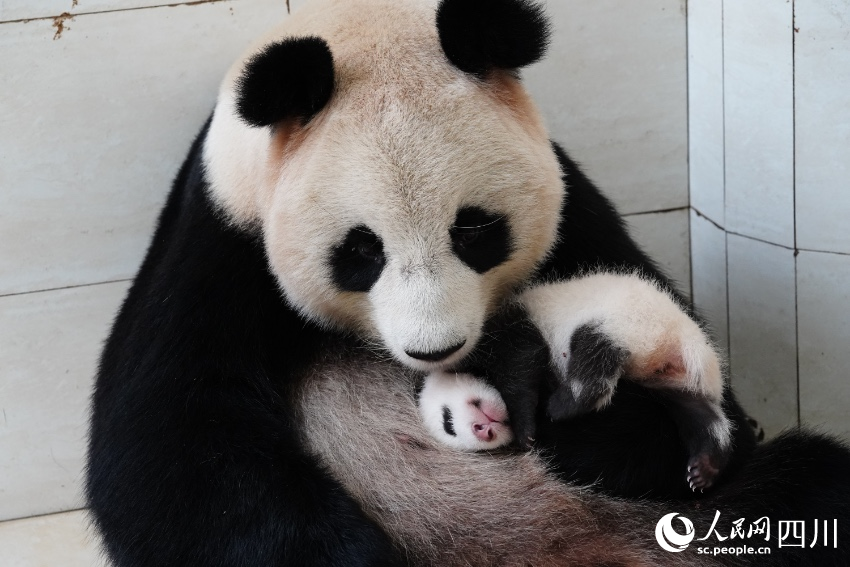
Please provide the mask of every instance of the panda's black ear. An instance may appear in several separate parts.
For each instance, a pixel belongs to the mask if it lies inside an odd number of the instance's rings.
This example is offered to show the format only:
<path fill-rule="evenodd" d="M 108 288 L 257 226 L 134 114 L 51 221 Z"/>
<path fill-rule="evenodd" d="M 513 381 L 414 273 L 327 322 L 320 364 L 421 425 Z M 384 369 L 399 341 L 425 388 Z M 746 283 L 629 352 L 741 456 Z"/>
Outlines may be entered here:
<path fill-rule="evenodd" d="M 288 38 L 269 45 L 249 60 L 236 84 L 236 107 L 241 119 L 253 126 L 270 126 L 287 119 L 298 118 L 306 122 L 324 107 L 330 99 L 334 85 L 333 57 L 327 43 L 319 37 Z"/>
<path fill-rule="evenodd" d="M 531 0 L 442 0 L 437 11 L 436 24 L 442 48 L 448 59 L 462 71 L 482 77 L 494 69 L 517 69 L 538 61 L 545 53 L 549 41 L 550 25 L 541 7 Z"/>

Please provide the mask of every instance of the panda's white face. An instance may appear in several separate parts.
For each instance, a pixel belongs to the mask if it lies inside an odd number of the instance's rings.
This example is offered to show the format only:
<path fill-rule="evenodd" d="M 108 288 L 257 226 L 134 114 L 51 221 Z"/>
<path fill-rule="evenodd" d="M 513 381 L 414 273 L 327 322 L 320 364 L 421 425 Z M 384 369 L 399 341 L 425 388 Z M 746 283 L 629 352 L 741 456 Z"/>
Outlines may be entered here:
<path fill-rule="evenodd" d="M 515 143 L 518 134 L 489 114 L 481 96 L 459 101 L 457 94 L 481 88 L 467 80 L 442 93 L 446 100 L 434 100 L 436 108 L 469 106 L 468 111 L 454 109 L 464 120 L 439 112 L 431 114 L 393 100 L 373 112 L 330 112 L 316 121 L 316 131 L 284 165 L 264 222 L 269 259 L 288 298 L 308 316 L 334 326 L 354 326 L 378 339 L 397 359 L 415 368 L 430 369 L 455 363 L 475 346 L 486 315 L 511 289 L 526 278 L 552 245 L 561 203 L 561 188 L 552 186 L 553 163 L 542 163 L 534 150 Z M 546 147 L 548 161 L 555 161 Z"/>
<path fill-rule="evenodd" d="M 372 46 L 358 46 L 361 36 L 347 36 L 338 50 L 329 35 L 336 76 L 333 98 L 307 125 L 281 123 L 274 128 L 251 128 L 235 116 L 233 97 L 226 84 L 215 113 L 204 154 L 213 195 L 235 221 L 261 224 L 270 264 L 288 300 L 308 318 L 328 326 L 355 331 L 389 350 L 396 359 L 416 369 L 431 370 L 455 364 L 477 344 L 485 318 L 510 292 L 525 281 L 555 243 L 563 192 L 558 164 L 538 115 L 516 78 L 509 73 L 495 72 L 489 81 L 478 80 L 453 67 L 442 54 L 432 31 L 426 33 L 415 25 L 407 32 L 398 25 L 381 27 L 403 36 L 385 38 L 394 46 L 421 40 L 422 48 L 389 60 Z M 433 11 L 422 17 L 433 27 Z"/>

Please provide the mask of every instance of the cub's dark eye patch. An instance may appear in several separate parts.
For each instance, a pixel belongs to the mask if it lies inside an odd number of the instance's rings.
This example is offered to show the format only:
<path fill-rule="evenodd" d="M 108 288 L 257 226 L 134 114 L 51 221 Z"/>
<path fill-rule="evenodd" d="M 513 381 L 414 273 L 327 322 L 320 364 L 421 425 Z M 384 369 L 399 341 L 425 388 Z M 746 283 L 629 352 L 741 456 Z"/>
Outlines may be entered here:
<path fill-rule="evenodd" d="M 453 418 L 451 410 L 448 406 L 442 406 L 443 427 L 444 431 L 448 434 L 452 436 L 456 436 L 456 432 L 453 425 Z"/>
<path fill-rule="evenodd" d="M 452 242 L 453 251 L 463 262 L 478 273 L 483 273 L 507 260 L 512 250 L 512 245 L 510 232 L 505 216 L 492 213 L 478 207 L 464 207 L 458 212 L 454 225 L 449 231 Z"/>
<path fill-rule="evenodd" d="M 386 261 L 381 240 L 374 232 L 364 225 L 359 225 L 350 229 L 342 243 L 336 246 L 331 250 L 330 259 L 333 281 L 338 287 L 345 291 L 368 292 L 379 278 Z"/>

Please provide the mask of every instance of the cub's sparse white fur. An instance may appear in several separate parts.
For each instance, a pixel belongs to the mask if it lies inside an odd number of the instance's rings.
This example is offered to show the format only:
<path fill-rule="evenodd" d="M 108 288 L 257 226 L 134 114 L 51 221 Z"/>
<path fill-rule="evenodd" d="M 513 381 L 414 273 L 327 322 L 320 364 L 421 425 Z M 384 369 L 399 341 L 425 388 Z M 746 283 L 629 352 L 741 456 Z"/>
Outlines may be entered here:
<path fill-rule="evenodd" d="M 494 449 L 509 444 L 514 438 L 508 419 L 507 409 L 501 395 L 491 385 L 469 374 L 459 374 L 437 371 L 426 376 L 418 399 L 420 413 L 424 424 L 430 433 L 443 444 L 463 450 L 477 451 Z"/>

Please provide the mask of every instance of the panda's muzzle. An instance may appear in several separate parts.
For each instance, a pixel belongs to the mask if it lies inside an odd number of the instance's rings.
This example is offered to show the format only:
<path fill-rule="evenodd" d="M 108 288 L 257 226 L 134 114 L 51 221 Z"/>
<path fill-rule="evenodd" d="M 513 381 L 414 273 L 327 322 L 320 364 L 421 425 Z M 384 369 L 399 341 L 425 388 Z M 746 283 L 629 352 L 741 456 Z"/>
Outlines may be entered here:
<path fill-rule="evenodd" d="M 426 352 L 422 352 L 405 350 L 405 354 L 412 358 L 423 361 L 432 362 L 438 362 L 447 358 L 461 349 L 466 344 L 466 340 L 463 340 L 457 344 L 438 351 Z"/>

